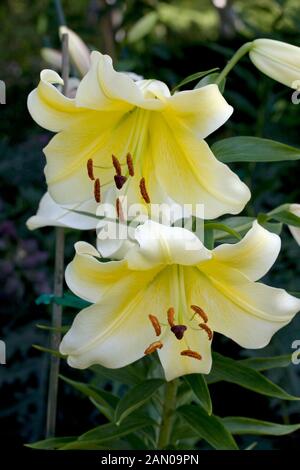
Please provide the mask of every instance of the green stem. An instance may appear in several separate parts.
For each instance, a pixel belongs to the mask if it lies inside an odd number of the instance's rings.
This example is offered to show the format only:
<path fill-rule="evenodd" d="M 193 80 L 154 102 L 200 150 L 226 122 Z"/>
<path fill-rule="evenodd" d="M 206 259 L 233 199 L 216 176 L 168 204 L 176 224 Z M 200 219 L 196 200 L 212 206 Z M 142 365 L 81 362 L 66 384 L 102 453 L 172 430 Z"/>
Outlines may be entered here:
<path fill-rule="evenodd" d="M 250 51 L 252 46 L 252 42 L 247 42 L 249 43 L 246 43 L 237 50 L 236 52 L 219 75 L 215 83 L 219 85 L 237 63 L 240 59 Z"/>
<path fill-rule="evenodd" d="M 163 449 L 167 447 L 170 442 L 170 437 L 172 428 L 173 420 L 173 416 L 176 406 L 176 398 L 178 383 L 176 379 L 172 381 L 167 383 L 165 387 L 164 403 L 163 405 L 162 418 L 159 433 L 157 447 L 159 449 Z"/>

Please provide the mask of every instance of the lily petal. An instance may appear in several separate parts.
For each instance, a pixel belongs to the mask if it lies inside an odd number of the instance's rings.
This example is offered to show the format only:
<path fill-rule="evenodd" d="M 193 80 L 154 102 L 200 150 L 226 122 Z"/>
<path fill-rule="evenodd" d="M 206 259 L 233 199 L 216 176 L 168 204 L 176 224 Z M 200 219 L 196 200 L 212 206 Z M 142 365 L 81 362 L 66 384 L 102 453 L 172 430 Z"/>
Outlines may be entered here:
<path fill-rule="evenodd" d="M 275 262 L 279 253 L 281 245 L 281 240 L 279 236 L 265 229 L 255 220 L 251 229 L 240 242 L 233 244 L 224 244 L 219 246 L 213 250 L 213 259 L 226 266 L 236 269 L 253 281 L 257 280 L 264 276 L 270 269 Z"/>

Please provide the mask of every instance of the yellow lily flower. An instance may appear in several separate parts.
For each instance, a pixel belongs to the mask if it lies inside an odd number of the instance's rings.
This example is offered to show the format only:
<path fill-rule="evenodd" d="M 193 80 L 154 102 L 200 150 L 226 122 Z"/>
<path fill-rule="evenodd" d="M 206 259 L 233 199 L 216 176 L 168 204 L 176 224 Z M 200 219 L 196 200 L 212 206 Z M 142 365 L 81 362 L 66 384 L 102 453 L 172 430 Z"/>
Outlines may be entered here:
<path fill-rule="evenodd" d="M 224 99 L 217 86 L 213 84 L 198 89 L 179 92 L 172 96 L 167 86 L 158 80 L 134 80 L 127 75 L 115 71 L 110 57 L 94 51 L 91 56 L 91 68 L 81 81 L 74 99 L 65 98 L 54 85 L 63 83 L 56 71 L 42 70 L 40 84 L 28 97 L 28 108 L 34 120 L 43 127 L 57 133 L 44 150 L 47 160 L 45 172 L 50 194 L 60 204 L 82 203 L 95 197 L 99 203 L 108 188 L 116 186 L 121 194 L 127 194 L 129 203 L 160 203 L 171 200 L 180 204 L 204 204 L 206 218 L 214 218 L 226 213 L 238 214 L 250 198 L 250 191 L 228 167 L 217 160 L 203 139 L 220 127 L 231 116 L 232 108 Z"/>
<path fill-rule="evenodd" d="M 249 54 L 251 60 L 259 70 L 271 78 L 287 86 L 295 89 L 299 88 L 300 78 L 300 48 L 296 46 L 283 42 L 271 39 L 261 38 L 253 41 Z"/>
<path fill-rule="evenodd" d="M 207 250 L 193 233 L 183 228 L 165 226 L 153 221 L 147 221 L 136 229 L 136 246 L 131 249 L 123 260 L 104 263 L 98 260 L 99 252 L 92 246 L 83 242 L 76 243 L 76 256 L 66 269 L 66 282 L 74 293 L 93 304 L 78 314 L 60 346 L 61 353 L 67 355 L 69 366 L 81 369 L 97 363 L 109 368 L 119 368 L 135 361 L 147 354 L 158 352 L 167 380 L 189 373 L 209 373 L 211 366 L 211 342 L 214 331 L 221 333 L 246 348 L 262 348 L 269 342 L 273 334 L 288 323 L 300 308 L 300 301 L 283 290 L 255 282 L 267 273 L 280 251 L 280 238 L 264 229 L 256 222 L 244 238 L 236 244 L 224 244 L 211 251 Z"/>

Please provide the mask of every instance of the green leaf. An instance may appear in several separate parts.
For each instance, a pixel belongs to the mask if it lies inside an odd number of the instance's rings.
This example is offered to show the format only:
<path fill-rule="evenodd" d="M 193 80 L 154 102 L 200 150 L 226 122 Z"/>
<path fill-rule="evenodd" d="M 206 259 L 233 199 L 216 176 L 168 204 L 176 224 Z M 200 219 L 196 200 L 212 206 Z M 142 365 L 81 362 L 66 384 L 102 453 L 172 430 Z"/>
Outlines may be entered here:
<path fill-rule="evenodd" d="M 231 235 L 236 238 L 236 239 L 241 240 L 242 237 L 241 236 L 237 231 L 223 223 L 211 222 L 205 222 L 204 226 L 206 230 L 218 230 L 226 233 Z"/>
<path fill-rule="evenodd" d="M 243 235 L 252 227 L 253 221 L 256 219 L 253 217 L 242 217 L 236 216 L 238 217 L 229 217 L 222 220 L 221 223 L 227 227 L 229 227 L 241 235 Z M 223 240 L 221 239 L 226 238 L 230 236 L 230 235 L 227 230 L 226 232 L 223 226 L 223 228 L 217 229 L 214 232 L 214 237 L 216 241 Z M 235 235 L 234 238 L 236 238 Z"/>
<path fill-rule="evenodd" d="M 156 425 L 156 422 L 150 418 L 146 417 L 129 417 L 121 423 L 119 426 L 113 423 L 106 424 L 95 428 L 85 433 L 78 438 L 81 441 L 94 441 L 96 440 L 98 444 L 115 439 L 121 438 L 129 434 L 140 430 L 146 427 Z"/>
<path fill-rule="evenodd" d="M 58 351 L 48 348 L 43 347 L 39 345 L 33 344 L 32 346 L 33 348 L 38 350 L 44 352 L 48 353 L 57 357 L 65 359 L 66 357 L 66 356 L 62 354 Z"/>
<path fill-rule="evenodd" d="M 120 441 L 115 441 L 111 442 L 107 441 L 101 445 L 98 440 L 83 441 L 77 440 L 67 444 L 59 449 L 60 450 L 64 451 L 65 450 L 128 450 L 128 444 L 124 442 Z"/>
<path fill-rule="evenodd" d="M 210 84 L 215 84 L 219 76 L 219 73 L 212 73 L 204 77 L 199 81 L 195 87 L 195 89 L 201 88 Z M 223 94 L 224 92 L 226 82 L 226 78 L 224 78 L 218 86 L 221 93 Z"/>
<path fill-rule="evenodd" d="M 221 355 L 217 353 L 213 353 L 213 363 L 212 372 L 207 377 L 207 383 L 213 383 L 219 381 L 224 381 L 231 382 L 258 393 L 268 396 L 288 400 L 300 400 L 300 398 L 290 395 L 281 388 L 272 382 L 259 372 L 244 365 L 240 362 Z"/>
<path fill-rule="evenodd" d="M 126 395 L 120 400 L 115 411 L 115 420 L 117 424 L 120 424 L 127 416 L 140 407 L 146 403 L 163 384 L 165 384 L 165 381 L 161 379 L 150 379 L 139 384 L 130 389 Z"/>
<path fill-rule="evenodd" d="M 205 76 L 217 70 L 218 70 L 218 68 L 214 68 L 212 69 L 195 73 L 190 75 L 185 78 L 178 84 L 172 89 L 172 93 L 181 87 L 193 81 Z"/>
<path fill-rule="evenodd" d="M 222 422 L 226 429 L 233 434 L 240 434 L 238 435 L 246 434 L 263 435 L 282 436 L 296 431 L 300 429 L 300 424 L 289 425 L 285 425 L 271 422 L 263 421 L 250 418 L 242 417 L 227 417 L 222 419 Z"/>
<path fill-rule="evenodd" d="M 61 297 L 58 297 L 53 294 L 42 294 L 34 301 L 38 305 L 43 304 L 48 305 L 54 303 L 67 307 L 71 307 L 81 309 L 85 308 L 90 305 L 92 304 L 72 294 L 65 294 Z"/>
<path fill-rule="evenodd" d="M 184 377 L 185 382 L 190 386 L 194 393 L 198 401 L 205 411 L 210 415 L 212 414 L 212 404 L 210 395 L 208 387 L 205 379 L 202 374 L 189 374 Z"/>
<path fill-rule="evenodd" d="M 239 361 L 239 363 L 246 366 L 259 371 L 267 370 L 275 368 L 288 367 L 291 363 L 291 354 L 286 354 L 288 355 L 283 355 L 271 357 L 256 357 L 244 359 Z"/>
<path fill-rule="evenodd" d="M 177 410 L 180 415 L 198 435 L 202 439 L 206 441 L 213 447 L 218 450 L 239 450 L 231 434 L 227 430 L 219 418 L 213 415 L 209 416 L 200 406 L 190 405 L 184 405 Z"/>
<path fill-rule="evenodd" d="M 274 214 L 272 214 L 272 218 L 277 221 L 285 224 L 293 226 L 300 227 L 300 217 L 299 217 L 292 213 L 287 210 L 283 210 Z"/>
<path fill-rule="evenodd" d="M 97 388 L 95 386 L 72 380 L 62 375 L 58 375 L 61 379 L 83 394 L 96 402 L 98 406 L 96 407 L 112 422 L 114 415 L 114 411 L 120 399 L 114 395 L 110 393 Z"/>
<path fill-rule="evenodd" d="M 65 325 L 59 328 L 46 325 L 42 324 L 36 324 L 36 327 L 39 329 L 54 332 L 66 333 L 70 328 L 70 326 L 69 325 Z"/>
<path fill-rule="evenodd" d="M 35 442 L 36 443 L 25 444 L 25 446 L 30 448 L 37 449 L 42 449 L 46 450 L 55 449 L 59 449 L 69 443 L 77 440 L 77 436 L 72 436 L 74 437 L 61 437 L 51 438 Z"/>
<path fill-rule="evenodd" d="M 135 24 L 129 31 L 127 37 L 127 39 L 129 43 L 133 43 L 138 41 L 151 32 L 155 26 L 158 20 L 158 13 L 154 11 L 152 11 L 143 16 L 142 18 L 138 20 Z"/>
<path fill-rule="evenodd" d="M 213 152 L 218 160 L 225 163 L 238 162 L 276 162 L 292 160 L 293 161 L 300 159 L 300 149 L 284 144 L 272 140 L 255 137 L 245 136 L 227 138 L 214 143 L 211 148 Z"/>

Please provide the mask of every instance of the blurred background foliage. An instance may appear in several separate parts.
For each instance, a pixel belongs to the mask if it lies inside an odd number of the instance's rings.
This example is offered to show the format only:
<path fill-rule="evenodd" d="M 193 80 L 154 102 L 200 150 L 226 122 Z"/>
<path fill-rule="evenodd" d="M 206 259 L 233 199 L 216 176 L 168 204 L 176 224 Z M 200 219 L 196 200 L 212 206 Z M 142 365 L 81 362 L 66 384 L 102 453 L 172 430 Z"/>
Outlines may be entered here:
<path fill-rule="evenodd" d="M 18 442 L 34 441 L 44 437 L 48 357 L 32 348 L 33 343 L 48 345 L 48 335 L 35 327 L 36 323 L 48 323 L 50 308 L 34 303 L 38 295 L 51 292 L 54 243 L 53 230 L 49 227 L 30 234 L 25 225 L 26 219 L 36 211 L 39 200 L 46 188 L 43 175 L 44 158 L 41 152 L 50 136 L 31 120 L 26 107 L 27 95 L 38 82 L 40 70 L 48 66 L 41 58 L 40 47 L 59 47 L 57 16 L 53 0 L 2 0 L 0 6 L 0 79 L 5 81 L 7 89 L 7 105 L 0 105 L 0 246 L 1 256 L 0 265 L 1 299 L 0 307 L 1 337 L 7 341 L 7 366 L 0 366 L 1 441 Z M 300 46 L 300 4 L 298 0 L 176 0 L 165 2 L 154 0 L 63 0 L 63 4 L 68 26 L 79 34 L 90 48 L 111 54 L 119 70 L 133 71 L 148 78 L 153 77 L 163 80 L 171 87 L 189 74 L 215 67 L 222 67 L 240 45 L 257 37 L 268 37 L 285 41 Z M 291 104 L 291 91 L 259 73 L 246 58 L 229 74 L 224 96 L 236 108 L 233 117 L 219 132 L 210 137 L 210 143 L 221 137 L 240 135 L 250 135 L 271 138 L 300 147 L 299 136 L 299 107 Z M 300 202 L 298 162 L 274 164 L 246 164 L 232 165 L 252 190 L 252 200 L 244 212 L 246 216 L 269 210 L 284 202 Z M 216 384 L 211 387 L 215 411 L 219 415 L 242 415 L 286 423 L 300 422 L 299 404 L 272 401 L 232 385 Z M 78 434 L 103 421 L 89 402 L 70 390 L 68 385 L 60 384 L 58 435 Z M 299 279 L 299 248 L 285 228 L 282 253 L 267 282 L 295 292 Z M 291 352 L 291 343 L 297 336 L 300 324 L 299 319 L 274 337 L 271 344 L 260 355 L 285 354 Z M 272 372 L 272 378 L 291 393 L 299 393 L 299 365 Z M 297 448 L 297 433 L 283 438 L 255 438 L 257 449 Z M 93 240 L 93 235 L 68 230 L 66 260 L 72 258 L 74 241 L 83 237 Z M 236 358 L 241 349 L 229 341 L 217 339 L 215 343 L 220 352 Z M 84 373 L 74 372 L 64 366 L 65 374 L 81 380 Z M 255 351 L 241 351 L 242 356 L 258 355 Z M 103 386 L 114 388 L 115 384 L 105 382 Z M 77 311 L 69 310 L 66 315 L 73 316 Z M 245 445 L 254 441 L 245 439 Z"/>

